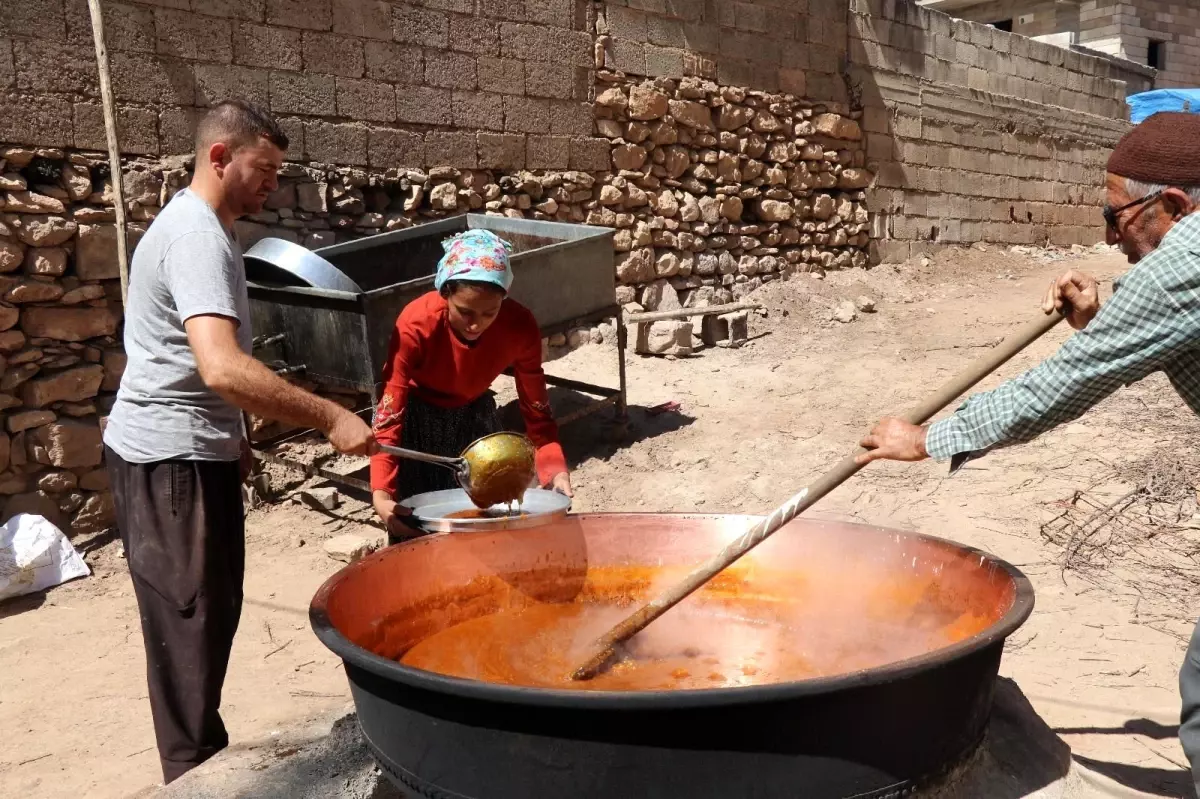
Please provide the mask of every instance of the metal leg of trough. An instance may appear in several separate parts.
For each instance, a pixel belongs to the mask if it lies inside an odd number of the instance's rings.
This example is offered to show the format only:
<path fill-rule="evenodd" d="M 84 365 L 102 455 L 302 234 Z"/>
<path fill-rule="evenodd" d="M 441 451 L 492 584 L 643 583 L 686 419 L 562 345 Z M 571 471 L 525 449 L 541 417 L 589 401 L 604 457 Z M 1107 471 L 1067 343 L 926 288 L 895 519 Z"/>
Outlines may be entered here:
<path fill-rule="evenodd" d="M 623 422 L 627 420 L 627 387 L 626 364 L 627 331 L 622 316 L 618 313 L 615 319 L 616 326 L 618 357 L 619 382 L 618 397 L 616 405 L 616 417 L 618 421 Z"/>

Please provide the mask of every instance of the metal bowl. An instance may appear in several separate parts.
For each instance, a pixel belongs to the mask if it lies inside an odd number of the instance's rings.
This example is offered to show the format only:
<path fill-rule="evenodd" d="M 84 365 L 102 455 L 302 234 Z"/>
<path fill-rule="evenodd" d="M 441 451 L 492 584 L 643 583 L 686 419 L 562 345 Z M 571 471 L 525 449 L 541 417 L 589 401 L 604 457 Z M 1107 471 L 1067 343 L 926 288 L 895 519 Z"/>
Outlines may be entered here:
<path fill-rule="evenodd" d="M 413 495 L 403 500 L 399 504 L 412 510 L 411 522 L 423 532 L 476 532 L 488 530 L 507 530 L 526 529 L 547 524 L 565 517 L 570 507 L 570 498 L 555 491 L 539 489 L 527 489 L 520 507 L 520 515 L 510 515 L 508 505 L 496 505 L 484 510 L 481 516 L 474 518 L 452 518 L 453 514 L 479 510 L 467 494 L 460 488 Z"/>
<path fill-rule="evenodd" d="M 531 441 L 523 435 L 509 432 L 500 432 L 485 436 L 475 441 L 464 450 L 461 456 L 469 465 L 469 485 L 468 492 L 473 502 L 480 508 L 488 508 L 522 495 L 536 478 L 535 449 Z"/>

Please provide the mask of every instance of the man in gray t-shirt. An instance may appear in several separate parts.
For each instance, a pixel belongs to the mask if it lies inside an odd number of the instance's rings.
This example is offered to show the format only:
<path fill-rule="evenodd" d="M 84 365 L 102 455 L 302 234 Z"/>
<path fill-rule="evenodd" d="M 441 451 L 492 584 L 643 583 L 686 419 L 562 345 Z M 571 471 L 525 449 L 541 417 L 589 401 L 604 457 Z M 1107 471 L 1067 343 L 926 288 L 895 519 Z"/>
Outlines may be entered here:
<path fill-rule="evenodd" d="M 105 443 L 124 460 L 138 464 L 175 458 L 221 461 L 238 461 L 243 437 L 241 411 L 203 382 L 183 322 L 205 314 L 238 320 L 236 340 L 243 353 L 251 353 L 252 335 L 249 322 L 246 282 L 240 249 L 211 206 L 189 189 L 182 190 L 168 203 L 135 249 L 127 303 L 125 342 L 128 364 L 105 432 Z"/>
<path fill-rule="evenodd" d="M 264 112 L 238 100 L 216 104 L 197 125 L 195 175 L 189 188 L 175 196 L 154 221 L 137 248 L 131 264 L 124 337 L 128 363 L 104 436 L 117 518 L 139 608 L 147 663 L 148 692 L 164 780 L 169 783 L 227 746 L 228 736 L 219 713 L 221 692 L 241 608 L 245 535 L 240 487 L 247 447 L 241 411 L 323 431 L 335 448 L 347 454 L 369 455 L 377 449 L 368 424 L 342 407 L 292 386 L 251 356 L 252 337 L 242 256 L 231 232 L 236 217 L 260 211 L 267 196 L 275 189 L 288 138 Z"/>

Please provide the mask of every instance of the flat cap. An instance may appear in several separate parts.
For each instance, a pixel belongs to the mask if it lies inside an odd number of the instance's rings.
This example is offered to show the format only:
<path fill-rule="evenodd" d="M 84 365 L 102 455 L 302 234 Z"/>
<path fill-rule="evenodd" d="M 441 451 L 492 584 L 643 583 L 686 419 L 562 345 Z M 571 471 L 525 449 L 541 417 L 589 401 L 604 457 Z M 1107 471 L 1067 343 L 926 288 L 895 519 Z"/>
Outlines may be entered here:
<path fill-rule="evenodd" d="M 1180 112 L 1159 112 L 1149 117 L 1121 138 L 1107 162 L 1107 172 L 1145 183 L 1185 186 L 1200 186 L 1200 114 Z"/>

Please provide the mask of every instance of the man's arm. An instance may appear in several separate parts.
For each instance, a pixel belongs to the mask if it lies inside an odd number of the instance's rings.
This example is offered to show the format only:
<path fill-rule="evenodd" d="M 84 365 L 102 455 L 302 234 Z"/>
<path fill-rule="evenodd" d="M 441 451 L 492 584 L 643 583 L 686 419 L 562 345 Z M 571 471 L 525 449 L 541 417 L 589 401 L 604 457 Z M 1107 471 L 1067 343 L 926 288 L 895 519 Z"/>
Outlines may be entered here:
<path fill-rule="evenodd" d="M 375 451 L 375 443 L 369 427 L 355 415 L 341 406 L 292 385 L 239 348 L 236 337 L 237 321 L 224 316 L 208 314 L 189 317 L 185 322 L 185 329 L 202 378 L 206 385 L 227 401 L 247 412 L 293 425 L 320 429 L 338 451 L 356 455 L 368 455 Z"/>
<path fill-rule="evenodd" d="M 1117 390 L 1163 368 L 1182 353 L 1200 346 L 1200 272 L 1181 259 L 1148 259 L 1125 278 L 1121 288 L 1084 330 L 1071 337 L 1052 357 L 1017 378 L 992 391 L 972 396 L 951 416 L 922 429 L 896 419 L 884 419 L 861 444 L 871 450 L 859 457 L 863 463 L 878 459 L 918 460 L 927 455 L 943 461 L 961 453 L 978 452 L 1030 440 L 1061 424 L 1073 420 Z"/>

